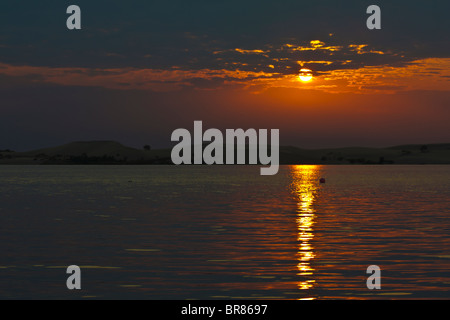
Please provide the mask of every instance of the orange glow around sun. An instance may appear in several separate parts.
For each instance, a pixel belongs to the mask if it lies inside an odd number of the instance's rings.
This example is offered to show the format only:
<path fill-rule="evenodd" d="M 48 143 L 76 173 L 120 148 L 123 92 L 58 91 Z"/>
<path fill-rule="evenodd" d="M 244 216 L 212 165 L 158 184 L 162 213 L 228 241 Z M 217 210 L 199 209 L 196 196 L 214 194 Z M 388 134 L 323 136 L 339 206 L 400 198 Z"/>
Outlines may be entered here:
<path fill-rule="evenodd" d="M 302 68 L 299 73 L 299 79 L 303 82 L 307 82 L 311 81 L 313 77 L 312 70 L 306 68 Z"/>

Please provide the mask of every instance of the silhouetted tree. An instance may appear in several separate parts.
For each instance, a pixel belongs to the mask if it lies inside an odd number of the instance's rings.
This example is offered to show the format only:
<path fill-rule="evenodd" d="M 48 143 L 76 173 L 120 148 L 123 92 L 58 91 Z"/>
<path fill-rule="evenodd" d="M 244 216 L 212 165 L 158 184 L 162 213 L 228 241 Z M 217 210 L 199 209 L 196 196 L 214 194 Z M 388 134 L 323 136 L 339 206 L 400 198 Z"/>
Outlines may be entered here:
<path fill-rule="evenodd" d="M 422 145 L 420 149 L 421 152 L 424 153 L 428 151 L 428 149 L 427 145 Z"/>
<path fill-rule="evenodd" d="M 143 149 L 148 151 L 152 150 L 151 149 L 150 145 L 144 145 Z"/>

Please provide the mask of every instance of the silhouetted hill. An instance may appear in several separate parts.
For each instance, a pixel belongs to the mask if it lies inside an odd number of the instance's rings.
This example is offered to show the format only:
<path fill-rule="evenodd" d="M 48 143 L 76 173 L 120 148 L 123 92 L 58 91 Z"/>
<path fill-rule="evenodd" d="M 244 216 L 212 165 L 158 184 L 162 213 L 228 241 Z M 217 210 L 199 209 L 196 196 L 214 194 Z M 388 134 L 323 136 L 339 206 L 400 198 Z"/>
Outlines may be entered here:
<path fill-rule="evenodd" d="M 18 152 L 0 153 L 0 163 L 16 163 L 57 164 L 142 164 L 167 163 L 170 159 L 170 149 L 150 150 L 142 150 L 126 146 L 114 141 L 81 141 L 79 142 L 72 142 L 64 145 L 51 148 L 46 148 L 25 152 Z"/>
<path fill-rule="evenodd" d="M 171 164 L 171 149 L 148 150 L 132 148 L 113 141 L 79 141 L 51 148 L 47 148 L 24 152 L 16 152 L 9 150 L 0 150 L 0 164 Z M 291 146 L 280 146 L 280 164 L 450 164 L 450 144 L 429 144 L 427 145 L 406 145 L 383 148 L 371 148 L 357 147 L 322 149 L 304 149 Z"/>
<path fill-rule="evenodd" d="M 280 147 L 280 164 L 296 164 L 300 163 L 305 164 L 450 164 L 450 144 L 429 144 L 427 145 L 413 145 L 397 146 L 385 148 L 373 148 L 355 147 L 345 148 L 323 149 L 310 150 L 293 147 Z"/>

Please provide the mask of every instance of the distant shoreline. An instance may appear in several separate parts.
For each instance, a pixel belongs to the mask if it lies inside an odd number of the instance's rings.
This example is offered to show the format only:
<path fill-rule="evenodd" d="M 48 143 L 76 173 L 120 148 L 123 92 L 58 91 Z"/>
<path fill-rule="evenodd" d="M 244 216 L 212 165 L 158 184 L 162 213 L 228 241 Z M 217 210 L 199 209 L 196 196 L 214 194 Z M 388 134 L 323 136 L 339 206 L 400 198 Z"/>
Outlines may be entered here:
<path fill-rule="evenodd" d="M 17 152 L 10 150 L 0 150 L 0 164 L 7 165 L 156 165 L 173 165 L 171 158 L 171 149 L 160 149 L 152 150 L 149 146 L 145 146 L 141 149 L 131 148 L 114 141 L 82 141 L 69 143 L 61 146 L 24 152 Z M 303 164 L 320 165 L 384 165 L 409 164 L 414 165 L 437 164 L 450 164 L 450 143 L 411 145 L 396 146 L 387 148 L 367 148 L 361 147 L 318 149 L 305 149 L 289 146 L 280 146 L 280 165 L 299 165 Z"/>

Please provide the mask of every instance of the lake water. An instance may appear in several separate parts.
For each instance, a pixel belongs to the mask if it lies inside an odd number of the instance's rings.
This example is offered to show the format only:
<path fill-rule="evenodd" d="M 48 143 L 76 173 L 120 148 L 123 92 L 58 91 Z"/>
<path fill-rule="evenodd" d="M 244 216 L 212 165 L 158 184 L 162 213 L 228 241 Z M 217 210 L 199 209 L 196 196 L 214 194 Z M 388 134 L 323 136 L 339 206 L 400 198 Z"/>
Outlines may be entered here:
<path fill-rule="evenodd" d="M 450 166 L 282 166 L 276 176 L 259 176 L 259 166 L 0 166 L 0 299 L 36 298 L 45 299 L 318 299 L 450 298 Z M 66 286 L 66 268 L 70 265 L 80 265 L 82 290 L 68 290 Z M 381 290 L 369 290 L 366 285 L 368 265 L 378 265 L 381 269 Z M 319 184 L 320 177 L 326 178 L 326 183 Z"/>

